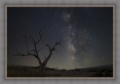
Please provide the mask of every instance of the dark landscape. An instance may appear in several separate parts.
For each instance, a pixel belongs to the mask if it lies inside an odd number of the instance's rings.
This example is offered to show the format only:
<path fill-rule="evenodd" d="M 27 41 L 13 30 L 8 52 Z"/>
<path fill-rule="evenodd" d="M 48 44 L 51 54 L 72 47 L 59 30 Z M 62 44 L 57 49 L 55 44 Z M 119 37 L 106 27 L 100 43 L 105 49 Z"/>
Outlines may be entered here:
<path fill-rule="evenodd" d="M 10 77 L 113 77 L 113 66 L 111 65 L 105 65 L 103 66 L 93 67 L 87 68 L 77 69 L 79 68 L 69 70 L 54 68 L 45 68 L 45 71 L 41 72 L 39 71 L 38 67 L 24 66 L 8 66 L 7 69 L 8 67 L 7 76 Z"/>

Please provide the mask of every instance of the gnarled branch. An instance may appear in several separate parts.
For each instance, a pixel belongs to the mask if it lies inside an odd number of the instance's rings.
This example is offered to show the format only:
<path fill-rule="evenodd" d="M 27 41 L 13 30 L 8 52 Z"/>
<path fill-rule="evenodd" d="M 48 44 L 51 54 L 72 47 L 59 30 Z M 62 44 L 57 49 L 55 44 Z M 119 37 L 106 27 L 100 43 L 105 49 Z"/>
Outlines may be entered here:
<path fill-rule="evenodd" d="M 27 54 L 20 54 L 16 48 L 17 54 L 13 56 L 33 56 L 37 58 L 39 60 L 39 64 L 41 64 L 41 60 L 38 55 L 38 52 L 42 49 L 37 50 L 37 44 L 41 41 L 42 37 L 41 31 L 39 31 L 40 39 L 36 42 L 34 38 L 31 36 L 30 37 L 32 40 L 33 46 L 34 44 L 34 49 L 29 51 L 28 48 L 27 37 L 25 35 L 25 41 L 27 52 Z"/>
<path fill-rule="evenodd" d="M 51 48 L 48 44 L 46 45 L 49 49 L 49 54 L 46 58 L 45 56 L 45 59 L 43 63 L 43 64 L 45 67 L 48 61 L 51 57 L 53 51 L 57 51 L 55 48 L 56 46 L 61 44 L 60 40 L 59 42 L 56 42 L 54 46 Z"/>
<path fill-rule="evenodd" d="M 51 48 L 48 44 L 46 45 L 49 49 L 50 52 Z"/>
<path fill-rule="evenodd" d="M 41 40 L 43 35 L 41 33 L 41 29 L 39 32 L 40 39 L 35 43 L 38 44 Z"/>

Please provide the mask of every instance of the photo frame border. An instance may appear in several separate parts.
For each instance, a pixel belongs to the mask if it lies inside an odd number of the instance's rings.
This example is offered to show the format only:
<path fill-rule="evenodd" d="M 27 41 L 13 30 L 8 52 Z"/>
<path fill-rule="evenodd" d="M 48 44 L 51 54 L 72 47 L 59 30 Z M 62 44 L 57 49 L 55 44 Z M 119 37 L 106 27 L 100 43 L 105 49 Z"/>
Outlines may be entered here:
<path fill-rule="evenodd" d="M 113 5 L 107 5 L 109 4 L 105 5 L 5 5 L 5 79 L 115 79 L 115 69 L 116 71 L 115 66 L 115 44 L 116 46 L 115 41 L 115 17 L 116 17 L 115 13 L 116 15 L 115 10 L 115 5 L 111 4 Z M 36 77 L 7 77 L 7 8 L 9 7 L 113 7 L 113 77 L 38 77 L 40 78 Z"/>

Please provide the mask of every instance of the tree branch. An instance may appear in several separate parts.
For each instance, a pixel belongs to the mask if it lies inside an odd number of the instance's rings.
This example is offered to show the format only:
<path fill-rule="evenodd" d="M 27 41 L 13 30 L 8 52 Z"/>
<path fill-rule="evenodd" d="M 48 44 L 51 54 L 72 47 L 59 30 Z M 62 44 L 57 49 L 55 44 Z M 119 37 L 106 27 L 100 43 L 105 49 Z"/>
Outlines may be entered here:
<path fill-rule="evenodd" d="M 46 45 L 49 49 L 49 53 L 50 52 L 48 56 L 44 58 L 46 59 L 43 61 L 43 63 L 44 67 L 45 66 L 50 58 L 51 58 L 52 54 L 53 51 L 57 51 L 55 48 L 56 46 L 61 44 L 60 40 L 59 42 L 56 42 L 54 46 L 51 48 L 48 44 Z"/>
<path fill-rule="evenodd" d="M 31 56 L 28 54 L 20 54 L 16 48 L 17 54 L 13 56 Z"/>
<path fill-rule="evenodd" d="M 29 37 L 32 39 L 33 44 L 35 44 L 36 43 L 32 36 Z"/>
<path fill-rule="evenodd" d="M 30 37 L 32 40 L 33 46 L 34 44 L 34 49 L 29 51 L 28 48 L 27 37 L 25 35 L 25 41 L 27 52 L 27 54 L 23 54 L 19 53 L 17 49 L 16 48 L 17 54 L 12 56 L 16 56 L 31 56 L 29 55 L 36 57 L 38 59 L 39 63 L 40 64 L 41 64 L 41 60 L 38 55 L 38 52 L 42 49 L 37 50 L 37 44 L 41 41 L 42 37 L 41 30 L 39 32 L 40 39 L 36 42 L 34 38 L 31 36 Z"/>
<path fill-rule="evenodd" d="M 36 51 L 38 52 L 43 49 L 39 49 L 39 50 Z"/>
<path fill-rule="evenodd" d="M 53 46 L 52 51 L 57 51 L 55 48 L 56 46 L 61 44 L 60 40 L 59 42 L 55 42 L 57 43 Z"/>
<path fill-rule="evenodd" d="M 51 48 L 48 44 L 46 45 L 49 49 L 50 52 Z"/>
<path fill-rule="evenodd" d="M 41 30 L 39 32 L 40 39 L 35 43 L 37 44 L 41 41 L 42 37 Z"/>

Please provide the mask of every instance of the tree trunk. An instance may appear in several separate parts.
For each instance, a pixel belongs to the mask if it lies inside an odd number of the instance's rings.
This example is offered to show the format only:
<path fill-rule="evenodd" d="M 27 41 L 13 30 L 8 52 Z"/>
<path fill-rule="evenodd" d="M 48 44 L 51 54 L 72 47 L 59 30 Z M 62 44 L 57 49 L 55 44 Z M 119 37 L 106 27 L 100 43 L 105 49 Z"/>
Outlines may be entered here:
<path fill-rule="evenodd" d="M 45 65 L 42 63 L 41 62 L 40 69 L 41 72 L 45 70 L 46 65 Z"/>
<path fill-rule="evenodd" d="M 37 59 L 39 63 L 39 70 L 40 72 L 44 70 L 43 68 L 43 64 L 40 59 L 40 58 L 36 56 Z"/>
<path fill-rule="evenodd" d="M 46 67 L 48 61 L 51 57 L 52 53 L 51 51 L 49 55 L 43 62 L 44 63 L 39 63 L 40 67 L 40 71 L 44 71 Z M 39 60 L 38 59 L 38 61 L 39 61 Z"/>

